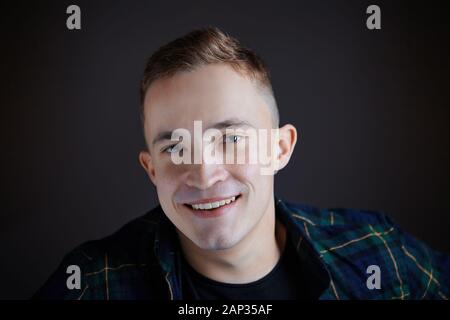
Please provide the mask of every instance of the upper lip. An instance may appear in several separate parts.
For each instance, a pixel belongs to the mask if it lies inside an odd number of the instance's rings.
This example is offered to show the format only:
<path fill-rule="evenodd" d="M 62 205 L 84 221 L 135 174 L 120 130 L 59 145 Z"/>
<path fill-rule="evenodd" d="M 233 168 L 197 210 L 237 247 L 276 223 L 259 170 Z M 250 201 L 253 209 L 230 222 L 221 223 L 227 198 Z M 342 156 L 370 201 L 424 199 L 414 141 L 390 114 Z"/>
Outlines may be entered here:
<path fill-rule="evenodd" d="M 195 204 L 210 203 L 219 201 L 228 199 L 233 197 L 237 197 L 241 194 L 238 194 L 229 196 L 225 197 L 222 197 L 206 198 L 198 200 L 193 201 L 185 204 L 191 205 Z"/>

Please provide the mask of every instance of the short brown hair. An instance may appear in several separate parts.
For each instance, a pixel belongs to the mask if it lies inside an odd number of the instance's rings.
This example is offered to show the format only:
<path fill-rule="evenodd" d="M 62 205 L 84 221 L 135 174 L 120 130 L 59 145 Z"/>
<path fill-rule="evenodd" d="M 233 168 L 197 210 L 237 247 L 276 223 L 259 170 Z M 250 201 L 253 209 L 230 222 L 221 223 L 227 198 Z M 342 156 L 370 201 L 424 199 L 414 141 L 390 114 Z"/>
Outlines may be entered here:
<path fill-rule="evenodd" d="M 216 63 L 226 63 L 242 74 L 247 76 L 256 81 L 265 92 L 265 97 L 269 99 L 268 103 L 272 113 L 274 126 L 278 128 L 279 116 L 268 71 L 263 61 L 258 55 L 251 50 L 245 47 L 236 39 L 226 34 L 214 26 L 195 30 L 159 48 L 149 59 L 146 65 L 140 88 L 140 113 L 142 122 L 144 122 L 144 101 L 146 93 L 151 84 L 158 79 L 172 76 L 177 73 L 183 71 L 190 71 L 199 66 Z"/>

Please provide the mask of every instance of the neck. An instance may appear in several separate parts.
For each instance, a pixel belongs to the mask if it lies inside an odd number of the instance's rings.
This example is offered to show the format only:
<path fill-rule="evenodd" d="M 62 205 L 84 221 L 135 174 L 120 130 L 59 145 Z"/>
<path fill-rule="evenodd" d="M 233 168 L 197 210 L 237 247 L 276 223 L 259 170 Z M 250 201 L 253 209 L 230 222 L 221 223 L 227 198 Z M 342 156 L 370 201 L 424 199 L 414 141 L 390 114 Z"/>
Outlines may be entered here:
<path fill-rule="evenodd" d="M 193 242 L 180 233 L 180 240 L 182 249 L 187 261 L 198 272 L 208 278 L 225 283 L 247 283 L 255 281 L 263 277 L 271 271 L 279 260 L 285 245 L 286 237 L 286 231 L 284 226 L 275 219 L 275 209 L 273 200 L 272 200 L 263 216 L 257 224 L 241 241 L 231 248 L 222 250 L 204 250 L 195 245 Z"/>

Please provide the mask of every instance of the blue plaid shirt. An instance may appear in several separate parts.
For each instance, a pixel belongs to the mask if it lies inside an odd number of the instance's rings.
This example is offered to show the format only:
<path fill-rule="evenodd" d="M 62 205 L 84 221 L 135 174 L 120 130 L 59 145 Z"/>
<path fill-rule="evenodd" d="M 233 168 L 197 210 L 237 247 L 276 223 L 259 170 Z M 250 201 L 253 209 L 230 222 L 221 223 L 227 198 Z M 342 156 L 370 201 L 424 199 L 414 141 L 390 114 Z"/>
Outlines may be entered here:
<path fill-rule="evenodd" d="M 432 250 L 424 244 L 405 233 L 386 216 L 378 212 L 347 209 L 320 209 L 304 205 L 292 204 L 276 198 L 276 217 L 286 226 L 290 241 L 294 243 L 298 256 L 316 285 L 321 289 L 320 299 L 332 300 L 337 299 L 447 299 L 450 295 L 450 256 Z M 66 256 L 56 271 L 33 298 L 40 299 L 77 299 L 82 300 L 115 299 L 143 299 L 176 300 L 183 299 L 180 262 L 181 252 L 175 229 L 159 206 L 143 216 L 127 224 L 111 236 L 82 244 Z M 69 265 L 78 265 L 81 271 L 81 288 L 68 290 L 66 282 L 69 275 L 66 271 Z M 367 283 L 372 274 L 368 270 L 368 266 L 378 266 L 380 288 L 371 288 Z"/>

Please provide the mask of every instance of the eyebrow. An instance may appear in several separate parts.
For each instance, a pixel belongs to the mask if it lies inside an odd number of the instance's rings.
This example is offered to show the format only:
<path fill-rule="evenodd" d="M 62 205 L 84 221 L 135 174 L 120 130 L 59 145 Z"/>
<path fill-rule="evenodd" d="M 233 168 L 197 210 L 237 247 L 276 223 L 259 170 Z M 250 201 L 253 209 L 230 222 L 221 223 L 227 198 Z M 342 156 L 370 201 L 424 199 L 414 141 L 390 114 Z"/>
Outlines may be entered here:
<path fill-rule="evenodd" d="M 222 130 L 227 128 L 234 127 L 249 126 L 255 128 L 252 124 L 247 121 L 238 119 L 236 118 L 231 118 L 220 122 L 218 122 L 210 126 L 205 129 L 206 130 L 214 128 L 215 129 Z M 153 140 L 152 144 L 154 145 L 161 142 L 162 141 L 167 140 L 171 140 L 172 134 L 173 131 L 165 131 L 158 133 L 156 137 Z"/>

